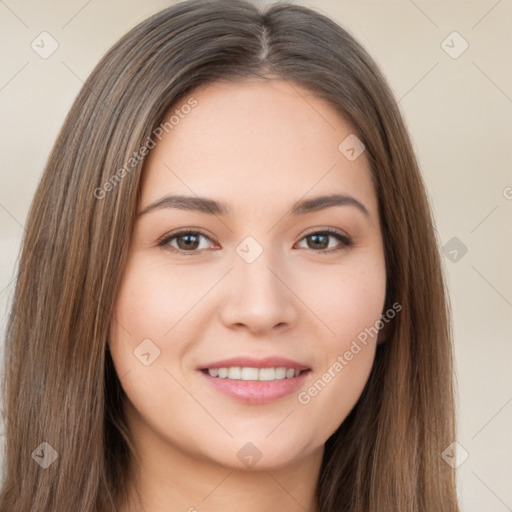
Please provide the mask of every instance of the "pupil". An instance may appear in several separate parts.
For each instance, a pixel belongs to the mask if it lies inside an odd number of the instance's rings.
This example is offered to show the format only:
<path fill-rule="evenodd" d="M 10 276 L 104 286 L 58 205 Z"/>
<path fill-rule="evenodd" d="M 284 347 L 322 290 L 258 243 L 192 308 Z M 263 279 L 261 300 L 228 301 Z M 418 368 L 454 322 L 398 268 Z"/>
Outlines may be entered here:
<path fill-rule="evenodd" d="M 310 238 L 315 239 L 322 238 L 324 239 L 324 243 L 327 239 L 327 236 L 323 235 L 319 235 L 317 234 L 315 235 L 311 235 Z M 322 245 L 321 249 L 322 248 L 326 248 L 325 243 L 320 245 Z"/>
<path fill-rule="evenodd" d="M 186 234 L 188 235 L 183 235 L 178 238 L 178 243 L 180 245 L 181 245 L 180 249 L 187 248 L 191 249 L 191 244 L 192 242 L 192 245 L 197 244 L 197 237 L 197 236 L 190 234 Z M 179 242 L 185 239 L 189 241 L 184 244 L 180 244 Z M 196 240 L 194 240 L 190 243 L 191 238 Z M 196 246 L 192 247 L 195 248 L 195 247 Z"/>

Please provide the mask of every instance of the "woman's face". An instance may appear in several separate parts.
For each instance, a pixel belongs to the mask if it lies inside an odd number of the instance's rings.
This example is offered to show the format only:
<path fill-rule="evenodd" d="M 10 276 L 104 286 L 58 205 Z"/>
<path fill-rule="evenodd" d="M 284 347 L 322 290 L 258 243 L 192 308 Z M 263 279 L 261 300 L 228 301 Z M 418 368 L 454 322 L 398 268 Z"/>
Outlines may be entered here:
<path fill-rule="evenodd" d="M 127 396 L 126 413 L 131 430 L 142 447 L 159 454 L 177 454 L 230 467 L 276 468 L 323 450 L 324 441 L 339 427 L 356 403 L 369 376 L 375 354 L 376 336 L 362 335 L 378 321 L 384 306 L 386 275 L 377 199 L 371 180 L 368 160 L 353 135 L 354 129 L 327 104 L 299 86 L 282 81 L 254 81 L 238 84 L 217 83 L 198 89 L 168 114 L 176 116 L 146 160 L 139 207 L 128 259 L 116 301 L 110 348 L 115 368 Z M 316 198 L 340 195 L 332 200 Z"/>

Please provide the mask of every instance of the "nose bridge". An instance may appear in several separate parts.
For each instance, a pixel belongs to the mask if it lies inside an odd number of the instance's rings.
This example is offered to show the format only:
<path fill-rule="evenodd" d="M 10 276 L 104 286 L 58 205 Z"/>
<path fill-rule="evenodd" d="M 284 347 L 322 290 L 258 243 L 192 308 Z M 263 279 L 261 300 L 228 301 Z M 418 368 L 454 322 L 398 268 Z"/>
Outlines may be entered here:
<path fill-rule="evenodd" d="M 252 329 L 261 329 L 270 328 L 276 325 L 293 322 L 295 318 L 295 305 L 293 301 L 293 295 L 285 284 L 286 280 L 283 263 L 271 248 L 265 247 L 254 238 L 248 235 L 237 247 L 234 266 L 229 283 L 229 299 L 223 311 L 223 318 L 226 323 L 233 324 L 243 324 Z"/>
<path fill-rule="evenodd" d="M 283 284 L 275 275 L 281 273 L 283 266 L 276 256 L 276 251 L 267 245 L 266 248 L 254 238 L 248 235 L 239 245 L 236 250 L 238 256 L 234 269 L 238 284 L 242 287 L 236 290 L 241 299 L 247 297 L 257 301 L 264 298 L 266 302 L 271 301 L 284 294 Z M 286 300 L 283 296 L 281 300 Z"/>

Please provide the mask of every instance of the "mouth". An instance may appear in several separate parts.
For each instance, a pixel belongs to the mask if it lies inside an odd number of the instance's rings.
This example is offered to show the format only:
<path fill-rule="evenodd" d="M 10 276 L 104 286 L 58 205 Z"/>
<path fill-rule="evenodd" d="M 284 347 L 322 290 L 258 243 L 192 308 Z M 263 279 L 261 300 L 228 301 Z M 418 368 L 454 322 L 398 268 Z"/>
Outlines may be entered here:
<path fill-rule="evenodd" d="M 207 382 L 215 390 L 237 401 L 253 405 L 269 403 L 288 396 L 301 387 L 312 372 L 310 366 L 288 359 L 272 357 L 261 360 L 249 358 L 236 358 L 212 363 L 197 369 L 204 375 Z"/>

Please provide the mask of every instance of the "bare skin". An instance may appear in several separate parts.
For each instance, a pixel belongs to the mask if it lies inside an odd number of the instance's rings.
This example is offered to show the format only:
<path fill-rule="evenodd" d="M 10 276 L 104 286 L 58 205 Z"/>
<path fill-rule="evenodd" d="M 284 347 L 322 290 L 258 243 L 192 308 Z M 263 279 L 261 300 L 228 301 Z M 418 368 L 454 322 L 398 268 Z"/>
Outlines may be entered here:
<path fill-rule="evenodd" d="M 109 349 L 127 397 L 126 418 L 141 462 L 131 468 L 138 476 L 145 510 L 155 512 L 183 511 L 214 512 L 285 510 L 289 512 L 318 511 L 314 496 L 326 440 L 343 422 L 359 398 L 371 371 L 377 339 L 369 336 L 367 344 L 337 371 L 335 365 L 363 330 L 376 324 L 384 308 L 386 272 L 377 201 L 365 152 L 351 162 L 337 147 L 354 129 L 332 107 L 297 85 L 277 80 L 239 84 L 215 83 L 192 92 L 198 103 L 150 152 L 145 165 L 139 212 L 167 195 L 201 196 L 225 202 L 231 210 L 228 216 L 168 207 L 153 208 L 138 217 L 115 309 Z M 280 356 L 306 364 L 309 369 L 299 389 L 268 403 L 250 404 L 220 392 L 200 369 L 208 363 L 237 356 L 253 357 Z M 351 196 L 365 206 L 368 215 L 351 203 L 295 215 L 288 214 L 294 202 L 335 193 Z M 134 351 L 146 339 L 145 359 L 161 353 L 147 366 L 134 356 Z M 162 245 L 157 244 L 174 230 L 187 228 L 197 234 L 176 236 Z M 239 451 L 244 447 L 256 462 L 250 466 Z M 326 229 L 338 231 L 343 238 L 325 234 Z M 263 252 L 250 263 L 245 256 Z M 310 392 L 319 379 L 326 385 Z M 121 512 L 131 510 L 131 503 L 125 503 Z"/>

